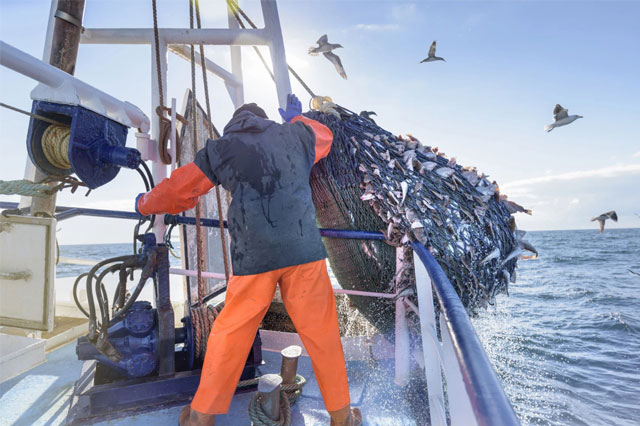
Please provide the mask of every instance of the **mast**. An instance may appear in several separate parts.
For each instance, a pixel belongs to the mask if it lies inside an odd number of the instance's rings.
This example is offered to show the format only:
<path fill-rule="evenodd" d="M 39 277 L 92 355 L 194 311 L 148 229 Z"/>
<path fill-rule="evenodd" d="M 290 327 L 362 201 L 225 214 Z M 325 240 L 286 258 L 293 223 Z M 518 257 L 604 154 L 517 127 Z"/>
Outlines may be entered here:
<path fill-rule="evenodd" d="M 52 10 L 55 10 L 50 19 L 54 21 L 48 24 L 54 26 L 52 35 L 50 52 L 45 52 L 45 56 L 50 64 L 72 75 L 74 74 L 80 39 L 82 32 L 82 19 L 86 0 L 52 0 Z M 44 214 L 54 217 L 56 200 L 56 192 L 50 195 L 32 198 L 31 207 L 31 215 Z M 36 169 L 34 179 L 35 183 L 47 177 L 43 173 Z M 54 182 L 49 186 L 55 186 Z"/>

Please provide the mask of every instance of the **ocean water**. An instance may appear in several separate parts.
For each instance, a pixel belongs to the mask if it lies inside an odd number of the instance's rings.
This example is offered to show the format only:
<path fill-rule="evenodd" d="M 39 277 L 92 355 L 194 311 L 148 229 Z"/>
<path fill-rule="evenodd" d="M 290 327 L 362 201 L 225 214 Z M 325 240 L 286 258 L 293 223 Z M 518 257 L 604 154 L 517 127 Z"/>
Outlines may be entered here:
<path fill-rule="evenodd" d="M 640 425 L 640 276 L 631 274 L 628 269 L 640 272 L 640 229 L 615 229 L 599 234 L 597 230 L 571 231 L 531 232 L 526 237 L 539 250 L 540 256 L 537 260 L 520 260 L 517 283 L 510 285 L 510 296 L 501 295 L 494 306 L 480 313 L 473 321 L 476 330 L 499 377 L 523 425 Z M 105 258 L 129 253 L 133 249 L 129 243 L 87 246 L 61 246 L 61 256 L 101 260 Z M 88 270 L 87 266 L 60 264 L 57 271 L 58 276 L 73 276 Z M 172 265 L 180 265 L 179 259 L 171 258 Z"/>
<path fill-rule="evenodd" d="M 518 415 L 524 425 L 640 425 L 640 276 L 631 274 L 628 269 L 640 272 L 640 229 L 615 229 L 600 234 L 597 230 L 573 231 L 531 232 L 526 237 L 540 251 L 539 259 L 519 262 L 517 283 L 510 286 L 510 296 L 499 296 L 496 305 L 473 319 L 474 325 Z"/>

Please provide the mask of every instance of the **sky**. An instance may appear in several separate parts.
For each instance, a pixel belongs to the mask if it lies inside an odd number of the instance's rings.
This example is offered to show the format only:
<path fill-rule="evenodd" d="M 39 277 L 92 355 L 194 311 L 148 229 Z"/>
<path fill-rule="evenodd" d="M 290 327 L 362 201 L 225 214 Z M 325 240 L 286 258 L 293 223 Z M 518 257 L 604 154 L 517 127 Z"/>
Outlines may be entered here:
<path fill-rule="evenodd" d="M 435 146 L 462 165 L 473 165 L 499 183 L 502 194 L 534 211 L 532 216 L 517 214 L 516 219 L 521 230 L 598 229 L 591 217 L 610 210 L 617 210 L 619 223 L 606 223 L 609 228 L 640 227 L 640 25 L 640 1 L 357 1 L 319 1 L 280 0 L 278 4 L 288 62 L 317 94 L 327 95 L 350 110 L 375 110 L 377 123 L 396 134 L 413 134 L 426 145 Z M 81 45 L 75 76 L 120 99 L 134 103 L 151 116 L 150 46 Z M 0 39 L 35 56 L 42 57 L 50 3 L 46 0 L 0 0 Z M 152 27 L 151 1 L 125 0 L 87 0 L 83 25 L 88 28 Z M 83 192 L 59 194 L 58 205 L 132 210 L 134 197 L 144 189 L 135 172 L 123 169 L 115 180 L 85 197 Z M 28 117 L 0 108 L 0 180 L 20 179 L 24 174 Z M 110 243 L 130 241 L 131 221 L 76 218 L 58 224 L 60 244 Z M 278 118 L 275 86 L 250 47 L 243 48 L 243 72 L 246 100 L 261 104 L 272 119 Z M 27 110 L 31 104 L 29 93 L 37 83 L 8 69 L 0 68 L 0 101 Z M 189 63 L 169 54 L 169 98 L 176 98 L 179 110 L 190 81 Z M 340 56 L 349 79 L 344 81 L 325 58 L 308 56 L 307 50 L 325 32 L 331 42 L 345 46 L 335 52 Z M 214 125 L 222 129 L 234 110 L 220 79 L 209 76 Z M 189 27 L 188 1 L 158 1 L 160 27 Z M 227 25 L 224 0 L 201 0 L 204 27 L 218 28 Z M 552 122 L 552 109 L 557 102 L 584 118 L 546 134 L 542 127 Z M 230 59 L 228 46 L 207 47 L 206 57 L 229 69 Z M 241 5 L 257 24 L 263 24 L 258 0 L 241 0 Z M 433 40 L 438 41 L 438 54 L 448 61 L 420 64 Z M 292 88 L 306 106 L 310 97 L 293 78 Z M 201 76 L 198 72 L 198 97 L 203 103 Z M 17 197 L 0 196 L 1 201 L 17 201 Z M 93 235 L 98 226 L 110 232 Z M 132 131 L 127 145 L 136 146 Z"/>

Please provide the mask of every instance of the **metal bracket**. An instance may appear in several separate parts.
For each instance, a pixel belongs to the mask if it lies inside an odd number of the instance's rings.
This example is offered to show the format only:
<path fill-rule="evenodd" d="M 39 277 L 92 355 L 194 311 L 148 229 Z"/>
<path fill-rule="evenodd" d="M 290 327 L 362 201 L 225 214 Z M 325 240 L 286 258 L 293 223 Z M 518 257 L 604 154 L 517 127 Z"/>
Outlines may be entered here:
<path fill-rule="evenodd" d="M 57 18 L 67 22 L 79 28 L 83 29 L 81 20 L 73 16 L 68 13 L 61 10 L 57 10 L 54 16 Z"/>

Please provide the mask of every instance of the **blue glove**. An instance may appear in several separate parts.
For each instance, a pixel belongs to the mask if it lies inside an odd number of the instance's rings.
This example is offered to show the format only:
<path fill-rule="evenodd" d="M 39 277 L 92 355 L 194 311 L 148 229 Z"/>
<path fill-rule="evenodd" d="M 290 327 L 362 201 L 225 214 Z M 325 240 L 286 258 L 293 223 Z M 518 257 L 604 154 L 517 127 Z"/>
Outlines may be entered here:
<path fill-rule="evenodd" d="M 289 94 L 287 97 L 287 106 L 285 111 L 280 107 L 278 111 L 285 122 L 290 122 L 294 117 L 302 114 L 302 104 L 294 94 Z"/>
<path fill-rule="evenodd" d="M 141 193 L 139 194 L 138 194 L 135 200 L 135 212 L 142 216 L 143 216 L 138 209 L 138 202 L 141 197 L 145 195 L 145 193 Z"/>

